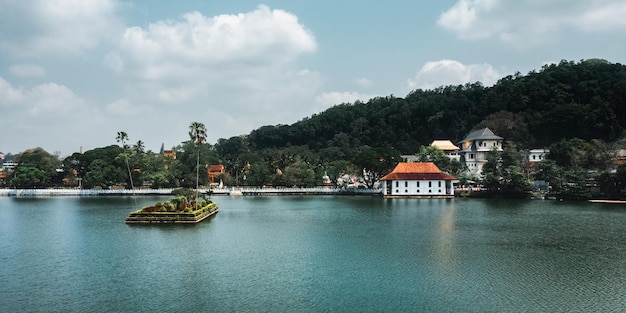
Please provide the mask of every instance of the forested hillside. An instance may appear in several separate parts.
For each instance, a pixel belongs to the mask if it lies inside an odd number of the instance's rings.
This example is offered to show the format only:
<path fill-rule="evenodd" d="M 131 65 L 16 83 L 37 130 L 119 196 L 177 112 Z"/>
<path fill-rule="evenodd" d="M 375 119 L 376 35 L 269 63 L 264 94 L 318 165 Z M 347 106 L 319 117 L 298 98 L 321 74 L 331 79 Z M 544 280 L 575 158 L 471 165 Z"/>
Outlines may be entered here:
<path fill-rule="evenodd" d="M 597 59 L 578 62 L 563 61 L 558 64 L 547 65 L 538 71 L 504 77 L 491 87 L 485 87 L 478 83 L 440 87 L 433 90 L 415 90 L 403 98 L 392 96 L 375 98 L 365 103 L 341 104 L 291 125 L 265 126 L 251 132 L 248 137 L 249 147 L 254 150 L 306 145 L 313 151 L 346 143 L 354 147 L 365 145 L 372 146 L 391 146 L 405 153 L 416 153 L 420 145 L 427 145 L 434 139 L 448 139 L 459 142 L 470 130 L 488 125 L 497 135 L 516 142 L 520 148 L 543 147 L 567 138 L 598 139 L 612 142 L 621 136 L 626 125 L 626 66 Z"/>
<path fill-rule="evenodd" d="M 477 83 L 442 87 L 431 90 L 415 90 L 403 98 L 391 96 L 375 98 L 365 102 L 340 104 L 291 125 L 264 126 L 247 134 L 219 140 L 214 146 L 207 143 L 196 146 L 190 140 L 173 148 L 174 158 L 144 150 L 141 139 L 135 145 L 109 146 L 74 154 L 63 160 L 62 171 L 58 171 L 52 156 L 37 149 L 26 151 L 17 157 L 18 167 L 0 180 L 0 186 L 24 188 L 54 186 L 97 188 L 110 188 L 121 185 L 130 186 L 130 178 L 123 169 L 128 168 L 135 186 L 168 187 L 191 187 L 210 184 L 207 170 L 212 164 L 223 164 L 225 171 L 212 179 L 214 184 L 221 183 L 228 186 L 318 186 L 326 175 L 336 186 L 353 187 L 373 187 L 376 180 L 393 169 L 402 159 L 401 154 L 417 154 L 421 161 L 433 161 L 443 170 L 464 181 L 479 181 L 494 190 L 511 191 L 521 195 L 530 188 L 529 182 L 536 180 L 546 181 L 563 197 L 585 198 L 595 194 L 617 198 L 626 197 L 626 164 L 616 163 L 619 150 L 626 149 L 625 131 L 626 125 L 626 66 L 595 59 L 578 62 L 566 62 L 544 66 L 540 71 L 504 77 L 490 88 Z M 426 147 L 435 139 L 448 139 L 456 143 L 472 130 L 486 126 L 505 139 L 504 152 L 491 156 L 493 165 L 484 177 L 472 176 L 461 163 L 450 161 L 440 150 Z M 545 148 L 550 150 L 546 160 L 538 163 L 534 171 L 520 168 L 518 149 Z"/>

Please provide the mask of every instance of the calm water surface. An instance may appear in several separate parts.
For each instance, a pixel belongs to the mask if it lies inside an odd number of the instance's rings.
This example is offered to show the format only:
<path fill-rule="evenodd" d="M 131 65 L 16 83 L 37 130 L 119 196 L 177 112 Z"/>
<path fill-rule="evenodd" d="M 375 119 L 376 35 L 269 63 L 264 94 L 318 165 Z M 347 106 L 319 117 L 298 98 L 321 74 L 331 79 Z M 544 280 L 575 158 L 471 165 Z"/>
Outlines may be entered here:
<path fill-rule="evenodd" d="M 213 197 L 221 208 L 216 217 L 196 225 L 125 225 L 123 220 L 134 207 L 133 198 L 0 198 L 0 307 L 3 312 L 626 312 L 626 206 L 538 201 L 407 199 L 386 200 L 374 197 L 309 197 Z M 167 198 L 139 197 L 139 207 Z"/>

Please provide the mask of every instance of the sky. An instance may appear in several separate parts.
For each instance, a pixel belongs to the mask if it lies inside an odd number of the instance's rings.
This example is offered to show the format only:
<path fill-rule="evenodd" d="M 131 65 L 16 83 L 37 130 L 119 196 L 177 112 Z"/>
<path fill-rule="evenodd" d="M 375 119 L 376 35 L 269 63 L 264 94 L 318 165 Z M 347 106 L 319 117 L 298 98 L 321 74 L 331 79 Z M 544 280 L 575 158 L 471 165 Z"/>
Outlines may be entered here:
<path fill-rule="evenodd" d="M 626 63 L 626 0 L 440 0 L 301 1 L 295 0 L 238 1 L 210 0 L 0 0 L 0 152 L 16 154 L 37 146 L 62 157 L 77 152 L 115 144 L 117 132 L 126 131 L 132 145 L 141 139 L 147 149 L 158 152 L 163 143 L 167 150 L 189 139 L 188 128 L 193 121 L 207 125 L 209 143 L 216 143 L 218 139 L 244 135 L 264 125 L 291 124 L 338 104 L 365 101 L 378 96 L 406 96 L 411 90 L 478 82 L 491 87 L 499 78 L 519 72 L 523 74 L 554 62 L 601 58 L 614 63 Z"/>

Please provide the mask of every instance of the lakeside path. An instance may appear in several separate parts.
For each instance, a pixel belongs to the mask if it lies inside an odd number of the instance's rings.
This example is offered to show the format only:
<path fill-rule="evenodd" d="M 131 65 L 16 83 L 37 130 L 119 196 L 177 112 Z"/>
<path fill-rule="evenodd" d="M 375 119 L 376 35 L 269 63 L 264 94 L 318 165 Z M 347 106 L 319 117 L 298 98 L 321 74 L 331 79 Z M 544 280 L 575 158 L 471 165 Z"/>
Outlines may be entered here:
<path fill-rule="evenodd" d="M 85 189 L 57 189 L 51 188 L 49 189 L 0 189 L 0 196 L 19 197 L 54 196 L 131 196 L 135 195 L 140 196 L 167 195 L 171 195 L 174 189 L 143 189 L 129 190 L 121 189 L 107 190 Z M 320 188 L 260 188 L 247 187 L 243 188 L 205 189 L 198 189 L 203 194 L 209 193 L 216 196 L 221 195 L 230 196 L 245 195 L 348 195 L 352 194 L 359 195 L 377 195 L 381 194 L 381 189 L 357 189 L 353 190 Z"/>

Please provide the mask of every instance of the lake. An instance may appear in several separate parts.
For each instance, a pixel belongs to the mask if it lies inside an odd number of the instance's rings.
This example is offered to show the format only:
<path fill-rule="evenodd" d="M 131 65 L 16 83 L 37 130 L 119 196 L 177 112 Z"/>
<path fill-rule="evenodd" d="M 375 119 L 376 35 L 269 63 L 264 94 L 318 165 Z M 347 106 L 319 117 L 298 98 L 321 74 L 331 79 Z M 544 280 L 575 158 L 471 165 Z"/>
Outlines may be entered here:
<path fill-rule="evenodd" d="M 329 196 L 241 197 L 215 196 L 221 211 L 216 216 L 194 225 L 126 225 L 123 220 L 136 206 L 131 197 L 66 197 L 32 198 L 0 197 L 0 308 L 5 312 L 625 312 L 626 305 L 626 206 L 601 204 L 531 200 L 428 199 L 386 199 L 368 196 Z M 168 197 L 137 197 L 136 201 L 140 207 Z"/>

